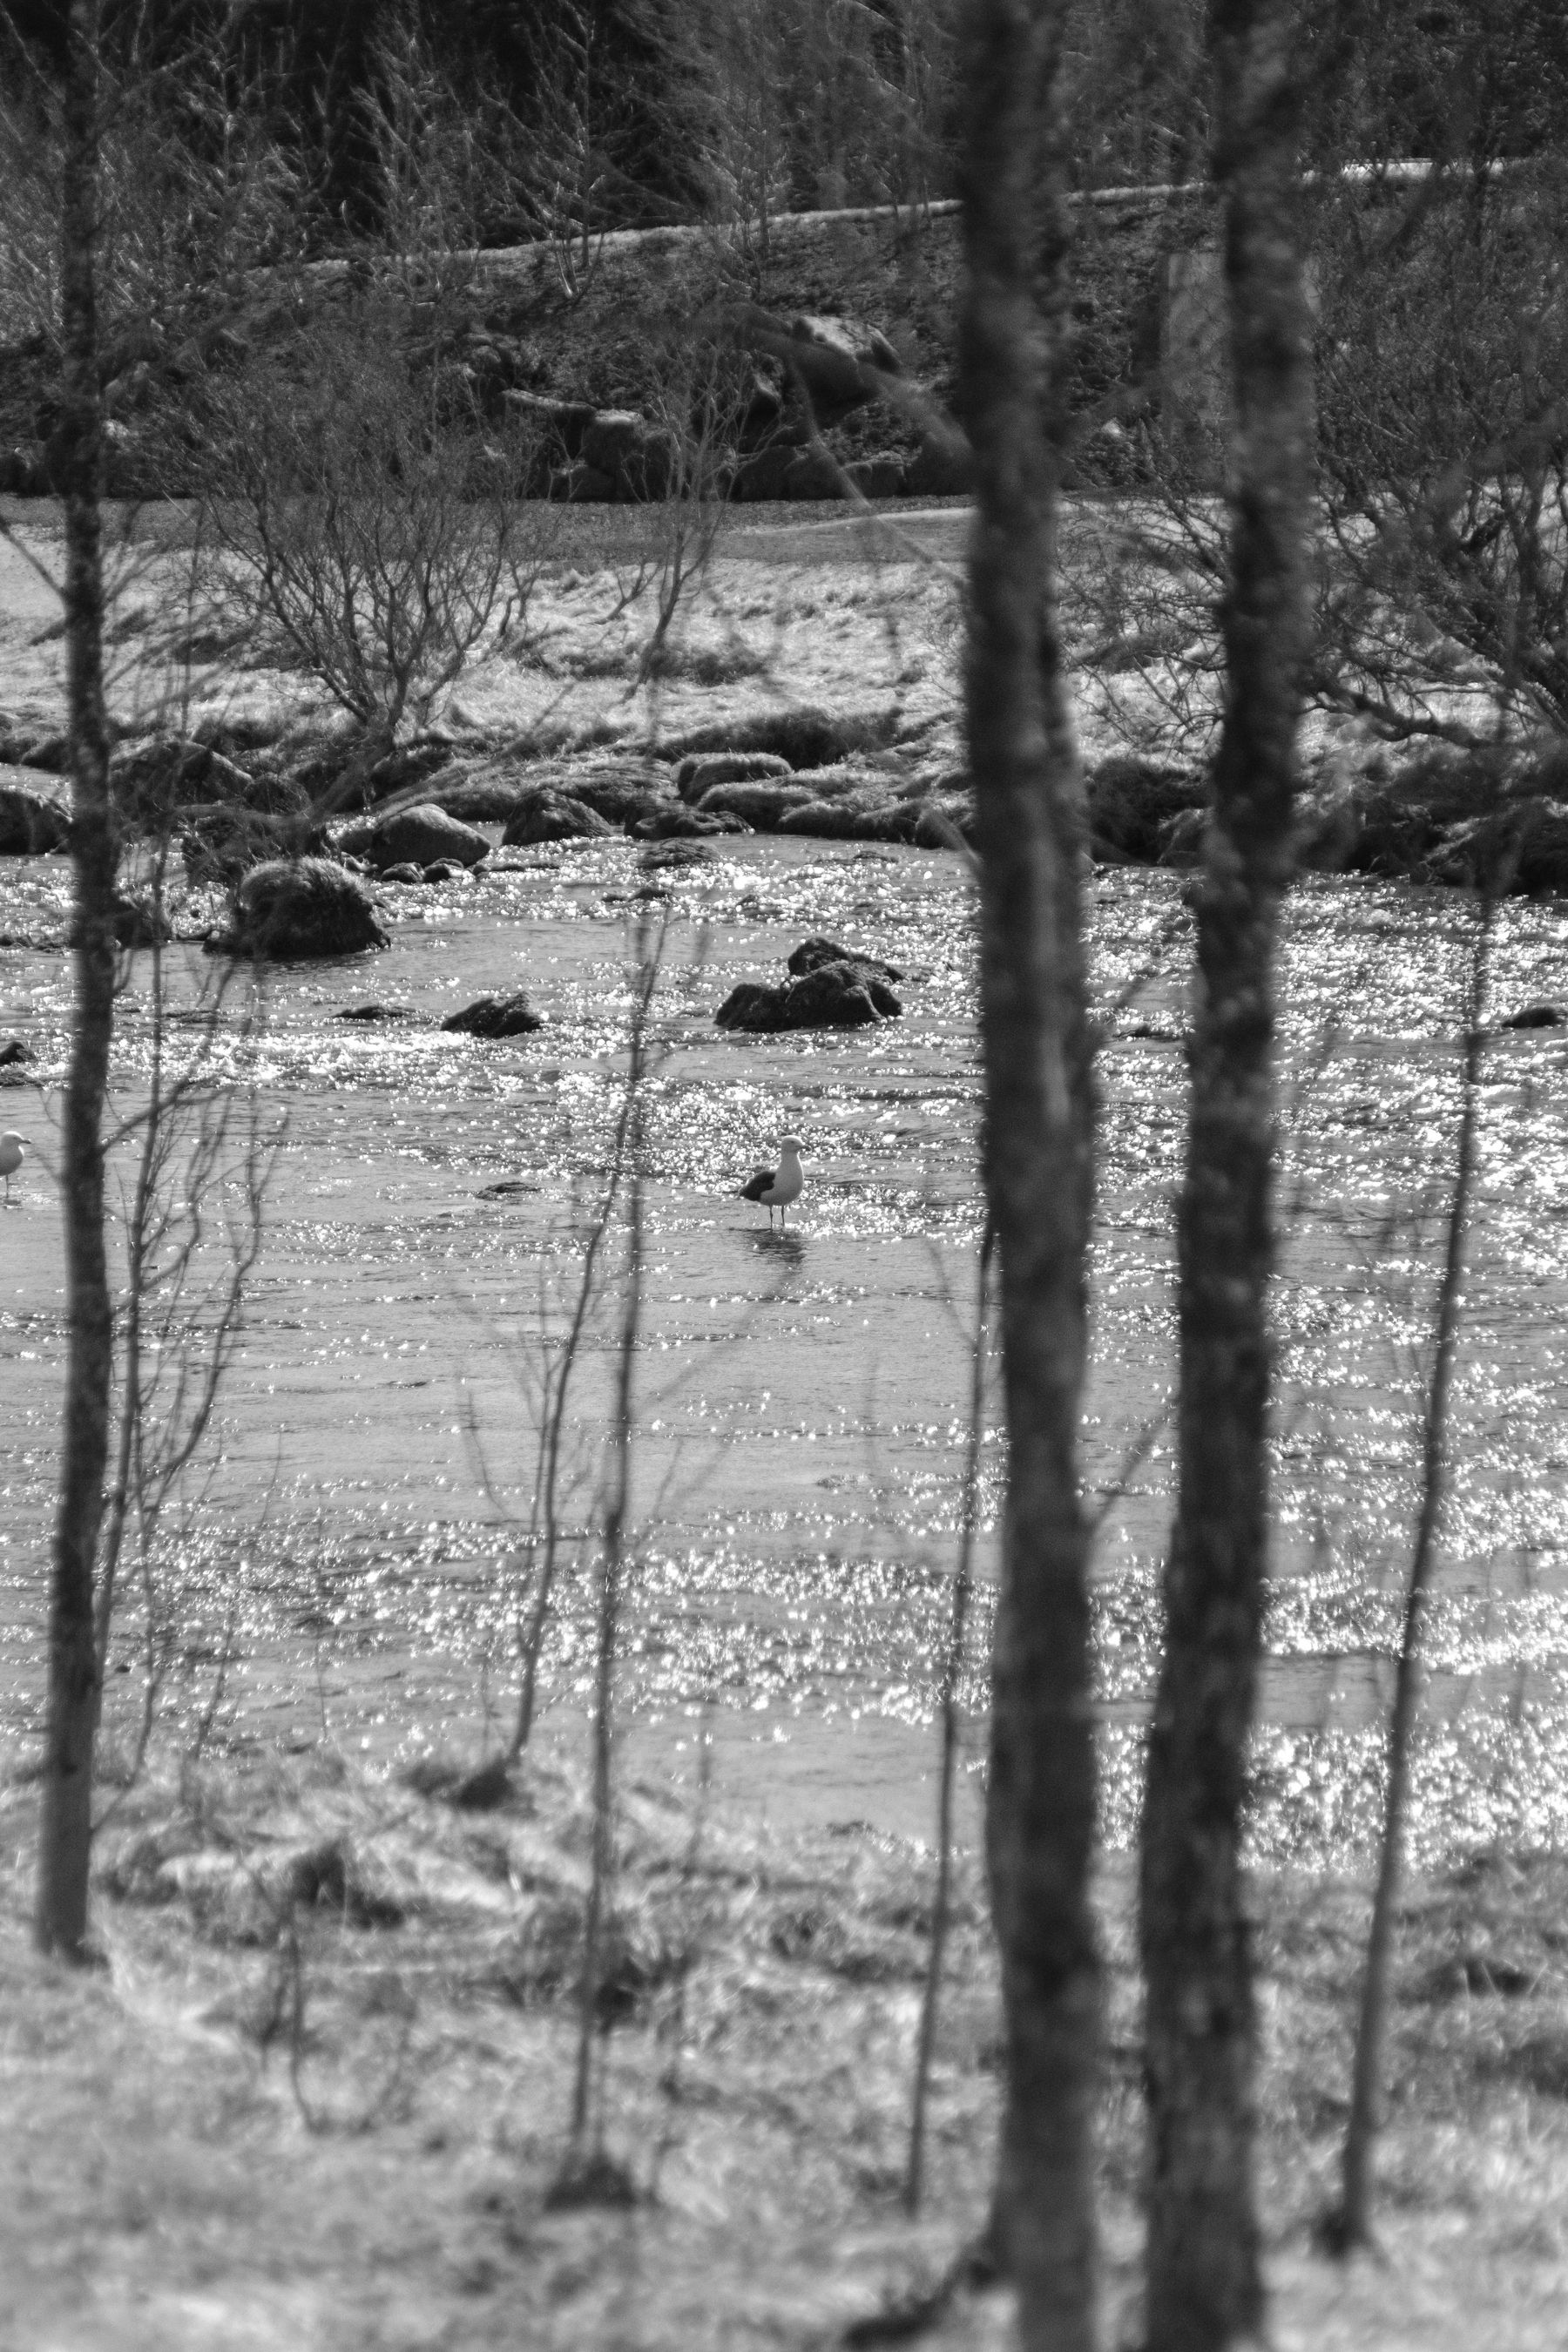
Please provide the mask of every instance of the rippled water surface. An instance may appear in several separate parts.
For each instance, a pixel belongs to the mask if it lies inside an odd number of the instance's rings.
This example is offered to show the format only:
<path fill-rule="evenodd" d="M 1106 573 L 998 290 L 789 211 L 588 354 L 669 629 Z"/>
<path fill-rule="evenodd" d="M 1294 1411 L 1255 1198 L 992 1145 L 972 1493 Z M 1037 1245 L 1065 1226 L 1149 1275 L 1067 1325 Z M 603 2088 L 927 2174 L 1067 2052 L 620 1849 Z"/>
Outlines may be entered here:
<path fill-rule="evenodd" d="M 277 974 L 254 1043 L 247 982 L 225 1001 L 220 1053 L 281 1131 L 245 1339 L 222 1404 L 222 1456 L 203 1477 L 163 1580 L 187 1628 L 165 1703 L 199 1714 L 226 1644 L 226 1733 L 389 1748 L 479 1736 L 479 1715 L 512 1704 L 516 1531 L 531 1490 L 535 1381 L 574 1278 L 586 1202 L 622 1098 L 628 925 L 655 878 L 669 913 L 651 1116 L 647 1299 L 639 1368 L 636 1561 L 622 1682 L 638 1757 L 668 1765 L 706 1713 L 733 1787 L 780 1810 L 926 1825 L 935 1678 L 952 1590 L 978 1225 L 970 902 L 959 861 L 912 851 L 747 839 L 713 864 L 650 878 L 621 841 L 511 856 L 479 880 L 388 894 L 394 945 L 382 956 Z M 1291 899 L 1283 997 L 1286 1049 L 1276 1574 L 1258 1759 L 1262 1850 L 1343 1852 L 1365 1837 L 1376 1790 L 1376 1728 L 1414 1508 L 1417 1402 L 1458 1108 L 1458 1034 L 1470 918 L 1459 897 L 1355 881 L 1312 881 Z M 1568 1825 L 1568 1628 L 1560 1545 L 1568 1222 L 1568 1049 L 1548 1030 L 1500 1035 L 1487 1055 L 1482 1151 L 1423 1746 L 1421 1834 L 1428 1848 L 1494 1832 L 1554 1840 Z M 1186 934 L 1179 877 L 1125 869 L 1094 880 L 1094 976 L 1107 1026 L 1088 1475 L 1109 1498 L 1098 1559 L 1110 1833 L 1128 1835 L 1153 1654 L 1157 1566 L 1170 1505 L 1171 1205 L 1182 1138 Z M 62 1344 L 60 1248 L 48 1173 L 68 1016 L 63 864 L 0 866 L 0 1022 L 40 1055 L 0 1110 L 37 1149 L 0 1234 L 0 1408 L 6 1443 L 0 1660 L 8 1724 L 26 1737 L 40 1695 L 44 1558 Z M 906 1016 L 872 1033 L 732 1039 L 710 1017 L 736 978 L 766 975 L 807 933 L 826 932 L 904 967 Z M 1495 1007 L 1568 992 L 1568 913 L 1520 901 L 1500 919 Z M 602 1462 L 613 1351 L 596 1326 L 579 1376 L 567 1520 L 585 1521 Z M 803 1136 L 810 1182 L 784 1237 L 734 1188 L 785 1130 Z M 547 1670 L 552 1720 L 570 1723 L 586 1683 L 586 1566 L 569 1575 Z M 489 1045 L 441 1034 L 437 1020 L 474 996 L 525 984 L 546 1023 L 537 1035 Z M 150 958 L 130 970 L 116 1073 L 123 1109 L 146 1082 Z M 188 1006 L 212 973 L 196 949 L 170 954 L 171 980 Z M 134 1714 L 139 1613 L 124 1612 L 121 1717 Z M 368 1025 L 334 1017 L 373 997 L 416 1017 Z M 984 1571 L 992 1572 L 995 1448 L 988 1445 Z"/>

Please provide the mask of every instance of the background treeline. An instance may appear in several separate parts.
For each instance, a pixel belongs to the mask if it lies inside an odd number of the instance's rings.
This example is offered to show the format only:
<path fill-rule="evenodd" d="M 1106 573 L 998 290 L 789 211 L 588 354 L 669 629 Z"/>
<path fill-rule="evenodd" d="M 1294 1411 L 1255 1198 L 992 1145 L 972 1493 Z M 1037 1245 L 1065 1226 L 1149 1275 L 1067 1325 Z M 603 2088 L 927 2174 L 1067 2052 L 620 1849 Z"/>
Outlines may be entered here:
<path fill-rule="evenodd" d="M 299 171 L 294 226 L 318 253 L 393 230 L 384 168 L 386 122 L 398 115 L 412 60 L 484 140 L 489 169 L 472 193 L 472 236 L 488 247 L 529 239 L 566 203 L 605 228 L 874 204 L 921 205 L 956 194 L 955 0 L 111 0 L 104 25 L 109 71 L 164 69 L 172 111 L 187 105 L 190 57 L 220 56 L 226 111 L 268 124 Z M 1301 114 L 1307 162 L 1327 165 L 1359 156 L 1517 158 L 1542 152 L 1568 109 L 1568 14 L 1552 0 L 1526 0 L 1502 13 L 1480 0 L 1435 7 L 1418 0 L 1300 0 L 1299 28 L 1317 71 Z M 1212 111 L 1198 0 L 1078 0 L 1063 68 L 1073 176 L 1081 187 L 1181 181 L 1204 174 Z M 10 103 L 47 109 L 65 56 L 65 0 L 20 0 L 0 16 L 0 83 Z M 225 129 L 204 103 L 202 137 L 222 139 Z"/>

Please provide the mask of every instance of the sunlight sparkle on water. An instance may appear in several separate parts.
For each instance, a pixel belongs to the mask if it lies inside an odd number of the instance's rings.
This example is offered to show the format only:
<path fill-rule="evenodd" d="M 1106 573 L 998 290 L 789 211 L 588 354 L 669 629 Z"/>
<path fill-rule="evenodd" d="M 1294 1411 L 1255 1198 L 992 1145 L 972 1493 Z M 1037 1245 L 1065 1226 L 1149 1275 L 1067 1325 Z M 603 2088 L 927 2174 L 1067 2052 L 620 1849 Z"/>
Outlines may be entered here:
<path fill-rule="evenodd" d="M 166 1572 L 187 1635 L 166 1704 L 199 1711 L 228 1655 L 234 1736 L 304 1733 L 323 1708 L 334 1737 L 393 1748 L 431 1715 L 505 1703 L 516 1639 L 518 1536 L 531 1489 L 531 1393 L 544 1298 L 568 1285 L 620 1100 L 626 918 L 645 883 L 630 846 L 611 840 L 535 853 L 464 884 L 388 892 L 390 951 L 273 984 L 258 1043 L 247 980 L 229 991 L 213 1048 L 218 1067 L 286 1117 L 264 1255 L 209 1494 Z M 790 1721 L 931 1722 L 956 1550 L 978 1207 L 969 885 L 958 860 L 762 839 L 659 880 L 672 919 L 661 999 L 668 1053 L 650 1091 L 649 1267 L 637 1501 L 648 1522 L 628 1612 L 622 1687 L 633 1720 L 680 1722 L 707 1701 Z M 1416 1409 L 1458 1100 L 1457 1025 L 1468 940 L 1460 899 L 1373 883 L 1311 881 L 1293 894 L 1280 1004 L 1283 1242 L 1274 1310 L 1281 1374 L 1275 1433 L 1276 1569 L 1258 1749 L 1258 1849 L 1341 1855 L 1368 1834 L 1381 1771 L 1378 1733 L 1415 1493 Z M 1499 1036 L 1488 1054 L 1480 1176 L 1418 1783 L 1421 1850 L 1502 1832 L 1548 1842 L 1568 1835 L 1568 1598 L 1561 1503 L 1568 1383 L 1568 1055 L 1550 1032 Z M 1182 1148 L 1186 919 L 1178 876 L 1119 869 L 1095 877 L 1094 982 L 1108 1007 L 1086 1476 L 1097 1491 L 1118 1487 L 1134 1440 L 1146 1443 L 1100 1541 L 1097 1627 L 1110 1833 L 1131 1834 L 1171 1492 L 1173 1202 Z M 0 1370 L 11 1450 L 0 1658 L 14 1720 L 33 1721 L 42 1669 L 40 1601 L 62 1339 L 58 1248 L 43 1190 L 27 1203 L 33 1257 L 0 1297 Z M 715 1032 L 711 1011 L 738 978 L 773 975 L 799 939 L 825 931 L 902 966 L 905 1018 L 877 1032 L 744 1040 Z M 40 944 L 5 951 L 5 1018 L 39 1053 L 29 1123 L 57 1117 L 66 1045 L 68 891 L 58 861 L 0 867 L 0 929 Z M 1512 901 L 1499 918 L 1497 1009 L 1564 992 L 1568 917 L 1551 901 Z M 578 1706 L 593 1600 L 586 1561 L 573 1545 L 545 1669 L 553 1706 Z M 809 1186 L 783 1241 L 734 1192 L 788 1128 L 804 1137 Z M 524 985 L 546 1023 L 539 1034 L 493 1045 L 443 1034 L 439 1019 L 476 996 Z M 587 1523 L 612 1360 L 602 1329 L 583 1360 L 571 1529 Z M 987 1447 L 967 1703 L 980 1706 L 1000 1461 Z M 131 970 L 115 1081 L 132 1107 L 152 1051 L 141 959 Z M 171 951 L 187 1015 L 213 974 L 195 948 Z M 415 1017 L 353 1027 L 334 1016 L 374 996 Z"/>

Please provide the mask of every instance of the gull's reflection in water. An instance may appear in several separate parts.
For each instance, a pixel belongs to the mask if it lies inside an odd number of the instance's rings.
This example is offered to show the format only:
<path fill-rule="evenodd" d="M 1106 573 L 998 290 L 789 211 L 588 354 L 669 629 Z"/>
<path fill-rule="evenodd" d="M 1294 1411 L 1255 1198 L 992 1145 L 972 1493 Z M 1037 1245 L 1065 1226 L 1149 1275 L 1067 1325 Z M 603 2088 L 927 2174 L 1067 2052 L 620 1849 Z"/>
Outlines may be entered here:
<path fill-rule="evenodd" d="M 804 1236 L 796 1231 L 785 1228 L 771 1231 L 764 1228 L 748 1228 L 748 1237 L 754 1251 L 771 1272 L 773 1277 L 763 1296 L 770 1298 L 781 1298 L 788 1296 L 805 1263 L 806 1243 Z"/>

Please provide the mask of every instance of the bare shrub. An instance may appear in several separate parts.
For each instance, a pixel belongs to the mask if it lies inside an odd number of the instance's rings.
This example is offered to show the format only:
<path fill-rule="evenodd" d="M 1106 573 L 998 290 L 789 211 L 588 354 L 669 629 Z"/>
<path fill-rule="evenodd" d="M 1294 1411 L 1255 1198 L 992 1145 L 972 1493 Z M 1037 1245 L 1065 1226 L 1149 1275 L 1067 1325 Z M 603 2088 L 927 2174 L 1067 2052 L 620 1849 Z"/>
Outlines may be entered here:
<path fill-rule="evenodd" d="M 276 638 L 356 721 L 377 753 L 393 740 L 406 718 L 424 722 L 487 637 L 501 645 L 522 628 L 553 520 L 521 502 L 533 451 L 523 435 L 484 433 L 462 387 L 447 381 L 437 364 L 414 374 L 398 345 L 401 320 L 391 290 L 350 297 L 312 322 L 288 352 L 207 391 L 213 435 L 212 489 L 205 502 L 206 533 L 217 551 L 211 586 L 223 613 Z"/>
<path fill-rule="evenodd" d="M 1568 284 L 1560 257 L 1568 220 L 1568 179 L 1555 156 L 1490 171 L 1471 165 L 1380 193 L 1347 186 L 1320 210 L 1318 246 L 1324 305 L 1319 341 L 1320 459 L 1328 547 L 1321 596 L 1317 689 L 1322 700 L 1371 718 L 1389 735 L 1432 734 L 1470 745 L 1493 739 L 1497 729 L 1568 731 Z"/>
<path fill-rule="evenodd" d="M 741 427 L 750 390 L 748 372 L 741 356 L 702 338 L 672 351 L 659 378 L 653 404 L 656 425 L 668 457 L 665 490 L 656 529 L 653 575 L 657 619 L 638 669 L 641 680 L 659 673 L 668 660 L 668 634 L 681 602 L 705 572 L 728 515 L 729 496 L 737 464 Z"/>

